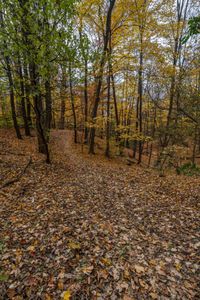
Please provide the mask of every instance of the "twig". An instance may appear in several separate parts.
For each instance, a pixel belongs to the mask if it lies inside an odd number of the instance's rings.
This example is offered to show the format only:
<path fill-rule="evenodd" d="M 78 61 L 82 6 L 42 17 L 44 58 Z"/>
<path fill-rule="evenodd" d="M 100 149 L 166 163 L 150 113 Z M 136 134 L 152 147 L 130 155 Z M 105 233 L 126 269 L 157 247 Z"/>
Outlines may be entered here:
<path fill-rule="evenodd" d="M 25 154 L 21 153 L 16 153 L 9 151 L 5 151 L 7 152 L 1 152 L 0 155 L 8 155 L 8 154 L 12 155 L 21 156 L 27 156 Z"/>
<path fill-rule="evenodd" d="M 32 158 L 30 156 L 30 158 L 24 169 L 20 172 L 19 173 L 16 178 L 7 181 L 3 184 L 0 186 L 0 189 L 2 189 L 18 181 L 19 181 L 19 180 L 24 174 L 29 166 L 32 162 Z"/>

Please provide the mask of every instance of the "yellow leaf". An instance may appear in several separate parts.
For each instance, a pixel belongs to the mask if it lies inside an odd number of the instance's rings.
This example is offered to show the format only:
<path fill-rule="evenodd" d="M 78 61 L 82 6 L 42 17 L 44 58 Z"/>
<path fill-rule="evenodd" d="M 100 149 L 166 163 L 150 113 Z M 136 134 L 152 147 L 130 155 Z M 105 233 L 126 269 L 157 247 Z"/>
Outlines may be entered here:
<path fill-rule="evenodd" d="M 75 250 L 82 248 L 81 247 L 79 243 L 71 242 L 69 242 L 68 245 L 69 248 Z"/>
<path fill-rule="evenodd" d="M 70 300 L 71 294 L 69 290 L 68 290 L 64 292 L 63 295 L 63 300 Z"/>
<path fill-rule="evenodd" d="M 100 261 L 104 262 L 102 263 L 108 266 L 112 265 L 111 264 L 111 260 L 107 258 L 102 258 L 102 260 Z"/>
<path fill-rule="evenodd" d="M 28 251 L 33 252 L 35 251 L 35 246 L 29 246 L 27 249 Z"/>
<path fill-rule="evenodd" d="M 182 269 L 182 268 L 180 264 L 181 263 L 176 263 L 175 266 L 178 272 L 179 271 Z"/>

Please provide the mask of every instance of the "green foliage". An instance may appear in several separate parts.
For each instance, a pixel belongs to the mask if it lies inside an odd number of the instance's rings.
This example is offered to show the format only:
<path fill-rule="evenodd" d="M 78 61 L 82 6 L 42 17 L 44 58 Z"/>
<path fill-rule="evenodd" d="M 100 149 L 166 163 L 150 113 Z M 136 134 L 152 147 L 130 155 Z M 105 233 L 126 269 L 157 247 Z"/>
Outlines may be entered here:
<path fill-rule="evenodd" d="M 13 126 L 13 122 L 11 118 L 11 116 L 8 118 L 3 117 L 5 116 L 0 116 L 0 128 L 12 128 Z"/>
<path fill-rule="evenodd" d="M 176 169 L 178 175 L 182 174 L 188 176 L 200 176 L 200 169 L 197 165 L 190 162 L 185 164 L 184 164 L 178 168 L 177 167 L 177 171 Z"/>
<path fill-rule="evenodd" d="M 188 32 L 186 36 L 182 39 L 182 42 L 183 44 L 187 42 L 190 37 L 194 35 L 200 34 L 200 16 L 198 16 L 191 18 L 188 22 Z"/>

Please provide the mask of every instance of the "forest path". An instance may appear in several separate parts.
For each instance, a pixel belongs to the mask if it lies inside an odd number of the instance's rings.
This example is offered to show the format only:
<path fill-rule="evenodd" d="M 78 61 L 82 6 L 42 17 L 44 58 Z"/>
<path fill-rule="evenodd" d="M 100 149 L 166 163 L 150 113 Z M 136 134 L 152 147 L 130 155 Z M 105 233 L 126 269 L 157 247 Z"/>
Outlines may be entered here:
<path fill-rule="evenodd" d="M 199 179 L 172 175 L 162 178 L 152 171 L 143 169 L 137 166 L 129 167 L 114 160 L 110 161 L 100 156 L 94 157 L 80 153 L 80 146 L 74 146 L 71 141 L 72 137 L 67 131 L 53 131 L 51 145 L 53 163 L 49 166 L 43 163 L 43 159 L 37 152 L 32 139 L 26 139 L 19 144 L 11 135 L 0 133 L 0 138 L 8 156 L 0 155 L 2 175 L 6 177 L 10 169 L 17 170 L 28 159 L 8 154 L 10 149 L 16 153 L 20 151 L 33 156 L 33 162 L 20 181 L 4 189 L 0 194 L 2 206 L 0 208 L 0 240 L 3 248 L 1 266 L 2 270 L 9 278 L 0 282 L 0 299 L 60 299 L 63 291 L 70 290 L 73 299 L 108 299 L 115 300 L 146 299 L 198 299 L 198 273 L 197 254 L 199 247 L 199 211 L 200 183 Z"/>

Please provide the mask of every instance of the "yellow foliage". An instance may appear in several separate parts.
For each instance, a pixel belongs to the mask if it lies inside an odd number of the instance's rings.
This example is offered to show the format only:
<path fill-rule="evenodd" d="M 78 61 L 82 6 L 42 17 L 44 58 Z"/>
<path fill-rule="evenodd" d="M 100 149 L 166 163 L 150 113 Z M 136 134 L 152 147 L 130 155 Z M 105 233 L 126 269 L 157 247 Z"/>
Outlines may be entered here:
<path fill-rule="evenodd" d="M 64 292 L 63 295 L 63 300 L 70 300 L 71 296 L 71 292 L 68 290 Z"/>

